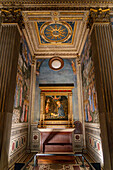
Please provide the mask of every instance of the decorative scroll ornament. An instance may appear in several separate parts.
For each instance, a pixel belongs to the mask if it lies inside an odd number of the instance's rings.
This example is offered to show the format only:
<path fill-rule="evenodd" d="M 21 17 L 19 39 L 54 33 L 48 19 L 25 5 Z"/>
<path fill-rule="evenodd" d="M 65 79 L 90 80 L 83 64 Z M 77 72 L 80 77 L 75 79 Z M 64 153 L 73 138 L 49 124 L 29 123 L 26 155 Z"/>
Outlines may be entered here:
<path fill-rule="evenodd" d="M 21 11 L 21 9 L 9 8 L 6 9 L 6 8 L 2 9 L 1 10 L 1 15 L 2 23 L 19 23 L 17 24 L 21 27 L 19 28 L 22 29 L 24 28 L 24 24 L 23 17 Z"/>
<path fill-rule="evenodd" d="M 36 74 L 39 75 L 40 71 L 40 67 L 43 62 L 45 59 L 40 60 L 42 61 L 38 61 L 37 59 L 36 64 Z"/>
<path fill-rule="evenodd" d="M 95 9 L 91 8 L 90 11 L 90 12 L 87 25 L 89 29 L 90 27 L 91 29 L 91 27 L 94 22 L 99 22 L 97 23 L 101 22 L 99 23 L 105 22 L 109 22 L 110 20 L 109 13 L 110 9 L 106 8 L 108 9 L 101 9 L 103 8 Z"/>

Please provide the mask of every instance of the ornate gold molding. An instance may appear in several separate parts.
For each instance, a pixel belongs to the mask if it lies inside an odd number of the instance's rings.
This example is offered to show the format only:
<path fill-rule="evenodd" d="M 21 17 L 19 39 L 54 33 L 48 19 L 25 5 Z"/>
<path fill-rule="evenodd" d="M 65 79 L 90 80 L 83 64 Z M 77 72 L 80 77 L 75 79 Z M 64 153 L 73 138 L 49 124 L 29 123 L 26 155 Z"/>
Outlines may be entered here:
<path fill-rule="evenodd" d="M 36 74 L 39 75 L 40 71 L 40 67 L 43 62 L 45 59 L 41 60 L 43 61 L 36 61 Z M 35 58 L 36 60 L 36 57 Z"/>
<path fill-rule="evenodd" d="M 83 0 L 78 0 L 80 1 L 76 0 L 70 0 L 72 1 L 66 0 L 60 0 L 62 1 L 56 0 L 37 0 L 39 1 L 35 0 L 15 0 L 17 1 L 11 0 L 0 0 L 0 3 L 9 4 L 22 4 L 20 5 L 25 4 L 62 4 L 60 3 L 65 4 L 74 4 L 72 3 L 78 4 L 82 3 L 87 4 L 89 4 L 89 1 L 88 0 L 84 0 L 84 3 Z M 95 3 L 100 4 L 107 3 L 105 4 L 113 3 L 113 1 L 111 0 L 107 1 L 109 0 L 102 0 L 104 1 L 100 0 L 94 0 L 96 1 L 92 1 L 91 4 L 95 4 Z"/>
<path fill-rule="evenodd" d="M 1 22 L 4 23 L 18 23 L 18 26 L 19 24 L 20 29 L 24 28 L 24 24 L 22 15 L 21 10 L 22 9 L 8 8 L 3 8 L 5 9 L 1 9 Z"/>

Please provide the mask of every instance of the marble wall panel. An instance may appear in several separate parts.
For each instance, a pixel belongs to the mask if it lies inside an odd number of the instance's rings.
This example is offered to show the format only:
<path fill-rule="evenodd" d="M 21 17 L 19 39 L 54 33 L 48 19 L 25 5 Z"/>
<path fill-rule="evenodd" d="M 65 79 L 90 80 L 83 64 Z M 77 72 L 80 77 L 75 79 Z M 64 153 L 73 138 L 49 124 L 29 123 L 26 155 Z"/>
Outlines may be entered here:
<path fill-rule="evenodd" d="M 100 125 L 98 124 L 91 123 L 87 123 L 85 124 L 86 140 L 86 145 L 88 154 L 97 162 L 101 163 L 102 166 L 103 164 L 103 156 L 102 147 L 100 133 Z"/>
<path fill-rule="evenodd" d="M 37 125 L 32 124 L 31 126 L 31 130 L 30 143 L 30 148 L 32 152 L 36 152 L 40 151 L 40 133 L 37 127 Z"/>
<path fill-rule="evenodd" d="M 27 142 L 28 124 L 26 123 L 20 123 L 16 124 L 13 124 L 11 130 L 10 146 L 9 153 L 9 167 L 14 164 L 14 162 L 20 158 L 25 154 L 26 150 Z"/>

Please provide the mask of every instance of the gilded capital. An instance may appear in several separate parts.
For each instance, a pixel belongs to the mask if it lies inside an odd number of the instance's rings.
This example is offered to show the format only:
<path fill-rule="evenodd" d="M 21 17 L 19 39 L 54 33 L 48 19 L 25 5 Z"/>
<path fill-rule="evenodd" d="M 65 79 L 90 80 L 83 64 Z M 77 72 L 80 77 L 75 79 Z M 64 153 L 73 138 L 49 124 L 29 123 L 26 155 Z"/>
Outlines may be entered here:
<path fill-rule="evenodd" d="M 92 24 L 94 23 L 98 23 L 109 22 L 110 20 L 109 11 L 111 10 L 107 8 L 105 9 L 100 8 L 96 9 L 98 8 L 94 9 L 92 8 L 91 7 L 90 12 L 87 25 L 89 29 L 90 27 L 91 29 Z"/>
<path fill-rule="evenodd" d="M 1 10 L 1 22 L 4 23 L 18 23 L 18 24 L 20 28 L 20 29 L 24 28 L 23 16 L 22 15 L 21 9 L 9 8 L 4 8 L 2 9 Z"/>

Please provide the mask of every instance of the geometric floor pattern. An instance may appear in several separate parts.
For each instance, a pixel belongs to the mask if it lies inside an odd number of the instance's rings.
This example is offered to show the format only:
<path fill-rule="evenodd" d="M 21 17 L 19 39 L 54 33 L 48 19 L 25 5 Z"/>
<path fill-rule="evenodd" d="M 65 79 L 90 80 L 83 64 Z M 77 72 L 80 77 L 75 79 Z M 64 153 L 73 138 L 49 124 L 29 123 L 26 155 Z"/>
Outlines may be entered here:
<path fill-rule="evenodd" d="M 85 165 L 84 169 L 82 166 L 81 168 L 82 163 L 80 157 L 76 157 L 75 159 L 75 163 L 74 164 L 68 163 L 64 163 L 50 164 L 38 164 L 37 167 L 34 168 L 33 162 L 34 164 L 33 160 L 30 162 L 26 168 L 26 170 L 89 170 L 90 169 L 87 163 L 86 162 L 84 163 Z"/>
<path fill-rule="evenodd" d="M 89 167 L 87 163 L 85 162 L 84 161 L 85 167 L 83 168 L 79 166 L 82 165 L 82 162 L 80 157 L 75 157 L 75 159 L 74 163 L 69 163 L 68 161 L 64 162 L 50 163 L 47 164 L 39 162 L 41 163 L 39 164 L 38 165 L 38 166 L 34 168 L 34 160 L 32 159 L 30 163 L 29 163 L 25 169 L 28 170 L 89 170 Z M 22 159 L 16 162 L 17 163 L 25 163 L 25 164 L 37 153 L 29 153 L 31 154 L 26 154 Z M 84 156 L 90 161 L 88 162 L 92 162 L 93 164 L 93 160 L 91 159 L 89 159 L 91 158 L 87 155 Z M 10 170 L 14 169 L 14 165 L 13 167 L 9 168 Z"/>
<path fill-rule="evenodd" d="M 86 167 L 82 168 L 84 167 L 81 167 L 77 164 L 54 164 L 46 165 L 48 164 L 44 165 L 38 165 L 38 166 L 34 168 L 33 165 L 34 164 L 29 164 L 26 168 L 26 170 L 89 170 L 90 169 L 86 164 Z"/>

